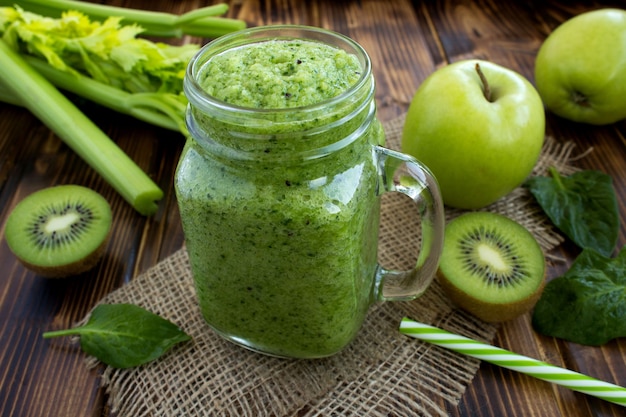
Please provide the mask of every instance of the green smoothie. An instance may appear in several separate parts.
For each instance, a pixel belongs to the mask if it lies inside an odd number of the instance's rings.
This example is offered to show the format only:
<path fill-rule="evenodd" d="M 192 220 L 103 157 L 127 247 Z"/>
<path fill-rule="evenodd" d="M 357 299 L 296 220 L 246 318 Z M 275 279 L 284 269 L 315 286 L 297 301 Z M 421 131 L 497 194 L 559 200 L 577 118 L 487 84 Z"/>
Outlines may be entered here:
<path fill-rule="evenodd" d="M 369 105 L 361 107 L 363 100 L 329 106 L 329 110 L 314 116 L 304 108 L 341 95 L 361 79 L 361 64 L 354 56 L 332 46 L 313 41 L 274 40 L 239 46 L 216 55 L 206 62 L 197 77 L 200 87 L 217 100 L 248 109 L 290 109 L 294 111 L 274 112 L 262 121 L 249 124 L 233 114 L 228 118 L 195 108 L 191 110 L 192 121 L 205 137 L 188 140 L 176 175 L 176 191 L 200 307 L 207 322 L 221 335 L 253 349 L 280 356 L 312 358 L 331 355 L 345 347 L 357 334 L 371 301 L 377 265 L 378 200 L 376 196 L 377 170 L 372 158 L 372 147 L 381 142 L 382 130 Z M 317 132 L 316 126 L 332 126 Z M 238 152 L 245 152 L 246 157 L 238 157 Z M 371 94 L 364 97 L 371 103 Z"/>
<path fill-rule="evenodd" d="M 217 99 L 239 106 L 248 108 L 269 109 L 301 107 L 311 105 L 339 95 L 357 82 L 361 74 L 361 65 L 355 56 L 347 54 L 342 50 L 312 41 L 291 40 L 293 41 L 271 41 L 240 47 L 214 57 L 203 70 L 200 82 L 206 92 Z"/>

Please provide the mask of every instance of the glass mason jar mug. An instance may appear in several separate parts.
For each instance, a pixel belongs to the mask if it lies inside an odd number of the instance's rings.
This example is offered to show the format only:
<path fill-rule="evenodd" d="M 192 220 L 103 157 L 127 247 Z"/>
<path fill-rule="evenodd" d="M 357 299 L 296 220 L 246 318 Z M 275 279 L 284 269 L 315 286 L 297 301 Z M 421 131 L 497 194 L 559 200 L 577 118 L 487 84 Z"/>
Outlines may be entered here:
<path fill-rule="evenodd" d="M 323 29 L 300 26 L 270 26 L 240 31 L 220 38 L 204 46 L 189 64 L 184 86 L 190 104 L 187 113 L 188 138 L 176 172 L 175 186 L 196 292 L 203 317 L 218 334 L 252 350 L 281 357 L 315 358 L 333 355 L 351 342 L 362 325 L 370 304 L 378 301 L 407 300 L 418 297 L 429 285 L 437 268 L 443 237 L 443 207 L 436 181 L 425 167 L 411 157 L 382 147 L 384 132 L 375 114 L 374 83 L 370 60 L 363 48 L 347 37 Z M 419 216 L 422 237 L 415 267 L 406 271 L 389 271 L 377 263 L 380 194 L 391 191 L 404 193 L 414 201 L 415 216 Z"/>

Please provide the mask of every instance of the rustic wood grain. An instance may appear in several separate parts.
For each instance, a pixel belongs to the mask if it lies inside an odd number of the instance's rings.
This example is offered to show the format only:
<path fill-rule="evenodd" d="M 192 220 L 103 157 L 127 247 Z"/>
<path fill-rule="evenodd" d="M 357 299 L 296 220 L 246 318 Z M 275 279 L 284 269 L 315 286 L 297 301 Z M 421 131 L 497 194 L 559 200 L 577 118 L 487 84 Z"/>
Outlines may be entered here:
<path fill-rule="evenodd" d="M 83 353 L 68 340 L 45 341 L 40 337 L 43 331 L 67 327 L 84 317 L 97 300 L 182 247 L 183 238 L 172 182 L 184 139 L 178 134 L 149 126 L 78 99 L 80 106 L 166 191 L 157 214 L 147 219 L 137 214 L 74 153 L 24 109 L 0 103 L 0 272 L 0 415 L 27 417 L 62 416 L 107 416 L 106 395 L 98 385 L 98 370 L 86 370 Z M 533 1 L 529 2 L 402 0 L 307 1 L 293 0 L 232 0 L 228 16 L 245 20 L 250 26 L 291 23 L 319 26 L 342 32 L 364 45 L 372 59 L 378 88 L 376 96 L 380 118 L 385 122 L 405 112 L 416 88 L 432 71 L 449 63 L 468 58 L 487 59 L 516 70 L 532 80 L 535 53 L 543 40 L 558 24 L 581 12 L 607 6 L 626 8 L 625 1 Z M 10 253 L 3 237 L 5 219 L 20 199 L 42 187 L 73 182 L 94 188 L 110 201 L 114 212 L 113 236 L 105 258 L 95 270 L 67 280 L 44 280 L 23 269 Z M 484 363 L 457 407 L 447 405 L 449 416 L 621 416 L 623 408 Z M 601 347 L 584 347 L 535 334 L 527 316 L 502 325 L 494 344 L 622 385 L 626 385 L 626 341 L 618 340 Z M 613 176 L 622 221 L 618 247 L 626 245 L 626 121 L 603 127 L 582 126 L 548 115 L 547 133 L 560 140 L 573 140 L 581 154 L 593 146 L 593 151 L 578 162 L 581 167 L 601 170 Z M 197 0 L 109 0 L 98 3 L 180 13 L 216 2 Z M 550 266 L 550 279 L 565 271 L 579 251 L 567 242 L 551 254 L 564 260 Z M 185 38 L 171 42 L 203 42 L 207 40 Z"/>

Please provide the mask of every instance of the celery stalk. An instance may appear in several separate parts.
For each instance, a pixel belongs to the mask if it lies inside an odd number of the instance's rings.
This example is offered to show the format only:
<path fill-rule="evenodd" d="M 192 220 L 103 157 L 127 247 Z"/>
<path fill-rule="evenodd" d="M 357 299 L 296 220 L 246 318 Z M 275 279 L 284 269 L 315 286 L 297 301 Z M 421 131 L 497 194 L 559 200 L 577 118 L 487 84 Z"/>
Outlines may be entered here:
<path fill-rule="evenodd" d="M 110 184 L 116 191 L 140 213 L 144 215 L 153 214 L 157 209 L 156 201 L 163 197 L 162 190 L 101 130 L 50 83 L 2 40 L 0 40 L 0 79 L 5 89 L 14 94 L 20 102 L 54 132 Z"/>
<path fill-rule="evenodd" d="M 57 18 L 61 16 L 62 12 L 69 10 L 79 11 L 97 20 L 104 20 L 109 17 L 114 16 L 123 17 L 125 24 L 137 24 L 144 29 L 143 35 L 163 37 L 180 37 L 185 34 L 207 38 L 214 38 L 224 34 L 245 28 L 246 24 L 243 20 L 219 17 L 228 11 L 228 5 L 224 3 L 200 8 L 181 15 L 177 15 L 169 13 L 118 7 L 73 0 L 20 0 L 17 4 L 25 10 L 35 13 Z M 0 0 L 0 6 L 12 7 L 16 4 L 16 0 Z"/>
<path fill-rule="evenodd" d="M 78 74 L 72 74 L 58 70 L 38 58 L 23 55 L 22 58 L 50 82 L 58 88 L 65 90 L 118 112 L 132 116 L 139 120 L 167 129 L 177 131 L 186 136 L 187 132 L 184 119 L 186 105 L 167 94 L 159 93 L 132 93 L 104 84 L 85 76 Z M 0 102 L 16 105 L 24 107 L 24 103 L 0 83 Z"/>
<path fill-rule="evenodd" d="M 0 101 L 3 102 L 10 104 L 19 106 L 23 106 L 22 101 L 17 97 L 6 87 L 2 84 L 0 84 Z"/>
<path fill-rule="evenodd" d="M 40 59 L 28 56 L 21 56 L 24 60 L 55 86 L 64 90 L 68 91 L 118 112 L 123 113 L 157 126 L 186 133 L 184 116 L 186 104 L 169 97 L 171 94 L 159 93 L 130 93 L 97 81 L 89 77 L 77 74 L 72 74 L 56 69 Z M 0 94 L 0 100 L 3 101 L 4 96 Z"/>

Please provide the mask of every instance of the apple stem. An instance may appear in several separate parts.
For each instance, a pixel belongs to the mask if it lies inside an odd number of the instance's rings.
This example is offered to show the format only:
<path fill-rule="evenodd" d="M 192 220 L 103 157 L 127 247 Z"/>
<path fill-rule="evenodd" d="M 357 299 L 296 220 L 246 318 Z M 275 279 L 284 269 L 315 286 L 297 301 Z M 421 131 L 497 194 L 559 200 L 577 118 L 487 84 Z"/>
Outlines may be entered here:
<path fill-rule="evenodd" d="M 574 91 L 571 95 L 572 100 L 578 105 L 582 106 L 583 107 L 590 107 L 589 101 L 587 97 L 581 93 L 577 91 Z"/>
<path fill-rule="evenodd" d="M 483 92 L 485 97 L 488 102 L 492 102 L 492 96 L 490 87 L 488 82 L 485 76 L 480 67 L 479 63 L 476 63 L 475 67 L 476 71 L 478 74 L 483 85 Z"/>

